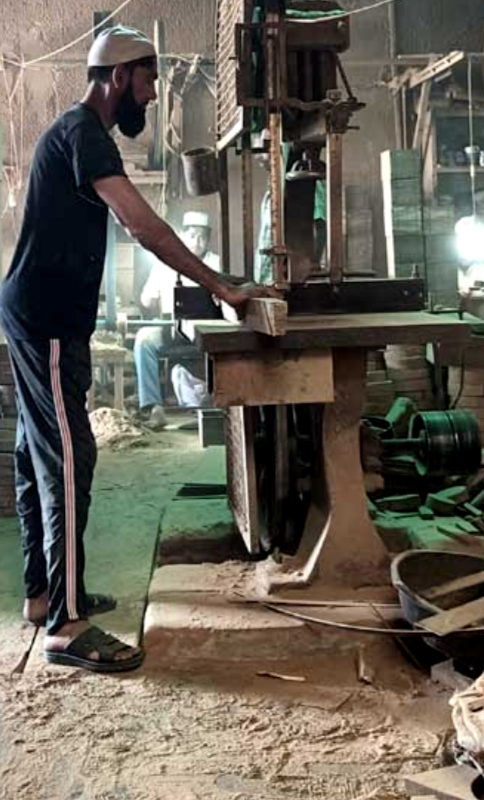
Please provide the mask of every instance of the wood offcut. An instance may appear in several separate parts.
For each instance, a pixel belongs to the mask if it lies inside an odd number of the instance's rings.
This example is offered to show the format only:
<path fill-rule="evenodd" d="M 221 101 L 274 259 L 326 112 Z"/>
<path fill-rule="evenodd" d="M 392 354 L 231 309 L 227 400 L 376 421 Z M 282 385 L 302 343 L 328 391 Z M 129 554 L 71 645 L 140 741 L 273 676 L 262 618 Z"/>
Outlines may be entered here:
<path fill-rule="evenodd" d="M 281 336 L 285 335 L 287 328 L 288 307 L 286 302 L 277 298 L 256 298 L 249 301 L 245 317 L 245 322 L 253 331 L 271 336 Z"/>
<path fill-rule="evenodd" d="M 484 597 L 482 597 L 448 610 L 441 612 L 419 621 L 418 625 L 425 630 L 438 636 L 444 636 L 482 621 L 484 620 Z"/>

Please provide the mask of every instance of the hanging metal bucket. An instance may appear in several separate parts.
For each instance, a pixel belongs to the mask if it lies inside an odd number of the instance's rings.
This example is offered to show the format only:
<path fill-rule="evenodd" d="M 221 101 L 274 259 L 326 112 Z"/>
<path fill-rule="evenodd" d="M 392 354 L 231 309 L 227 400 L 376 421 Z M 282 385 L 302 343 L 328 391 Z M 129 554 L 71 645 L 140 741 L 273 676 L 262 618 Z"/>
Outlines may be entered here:
<path fill-rule="evenodd" d="M 182 158 L 185 180 L 188 193 L 192 196 L 198 196 L 212 194 L 219 190 L 219 174 L 217 157 L 214 149 L 210 148 L 197 148 L 186 151 L 182 153 Z"/>

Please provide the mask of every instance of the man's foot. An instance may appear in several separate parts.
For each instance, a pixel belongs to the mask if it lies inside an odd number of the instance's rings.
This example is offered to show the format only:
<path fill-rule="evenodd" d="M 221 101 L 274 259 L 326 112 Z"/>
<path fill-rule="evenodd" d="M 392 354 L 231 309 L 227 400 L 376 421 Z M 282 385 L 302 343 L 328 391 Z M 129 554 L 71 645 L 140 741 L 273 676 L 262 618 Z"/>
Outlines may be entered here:
<path fill-rule="evenodd" d="M 87 621 L 76 621 L 67 623 L 53 635 L 46 635 L 44 642 L 44 651 L 46 660 L 51 663 L 85 669 L 97 672 L 119 672 L 134 669 L 140 666 L 144 657 L 143 649 L 136 647 L 131 647 L 95 626 L 91 626 Z"/>
<path fill-rule="evenodd" d="M 32 623 L 33 624 L 40 624 L 42 620 L 44 625 L 48 609 L 48 598 L 47 591 L 37 597 L 25 599 L 23 609 L 23 616 L 24 620 Z"/>
<path fill-rule="evenodd" d="M 150 429 L 154 431 L 162 430 L 164 428 L 168 425 L 168 420 L 166 416 L 165 412 L 162 406 L 158 405 L 153 405 L 148 417 L 144 424 Z"/>
<path fill-rule="evenodd" d="M 23 614 L 24 620 L 32 624 L 40 627 L 45 626 L 47 620 L 48 608 L 48 596 L 46 592 L 35 598 L 29 598 L 24 601 Z M 109 595 L 98 594 L 94 593 L 87 593 L 86 598 L 87 614 L 89 618 L 98 614 L 108 613 L 116 608 L 117 602 L 115 598 Z"/>

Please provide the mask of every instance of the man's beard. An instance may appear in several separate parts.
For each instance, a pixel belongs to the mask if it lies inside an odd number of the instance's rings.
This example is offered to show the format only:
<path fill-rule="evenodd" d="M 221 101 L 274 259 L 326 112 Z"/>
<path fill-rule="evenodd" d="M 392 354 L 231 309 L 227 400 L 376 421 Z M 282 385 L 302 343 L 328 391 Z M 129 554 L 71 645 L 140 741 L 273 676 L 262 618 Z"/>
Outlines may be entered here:
<path fill-rule="evenodd" d="M 122 134 L 130 138 L 134 138 L 144 130 L 146 123 L 146 108 L 136 103 L 134 97 L 131 83 L 130 83 L 121 98 L 116 111 L 116 122 Z"/>

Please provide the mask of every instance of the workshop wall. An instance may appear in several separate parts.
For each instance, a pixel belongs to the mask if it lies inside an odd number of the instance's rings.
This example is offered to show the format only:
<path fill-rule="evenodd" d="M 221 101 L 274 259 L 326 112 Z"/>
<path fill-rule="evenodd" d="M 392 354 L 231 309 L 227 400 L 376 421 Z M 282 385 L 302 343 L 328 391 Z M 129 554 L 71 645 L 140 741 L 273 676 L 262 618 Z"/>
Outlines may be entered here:
<path fill-rule="evenodd" d="M 33 148 L 40 135 L 60 112 L 82 96 L 86 85 L 86 55 L 92 40 L 91 36 L 49 60 L 24 71 L 23 85 L 19 84 L 10 104 L 8 97 L 14 90 L 20 71 L 18 67 L 3 63 L 1 57 L 30 60 L 51 52 L 74 40 L 92 27 L 94 11 L 114 11 L 120 0 L 84 0 L 75 4 L 61 0 L 22 0 L 20 8 L 17 0 L 2 0 L 0 18 L 0 121 L 3 132 L 3 162 L 7 174 L 4 173 L 2 205 L 3 272 L 8 268 L 21 220 L 27 174 Z M 198 53 L 211 58 L 214 54 L 215 32 L 214 24 L 215 0 L 135 0 L 115 17 L 118 22 L 141 29 L 151 34 L 155 18 L 164 20 L 167 51 L 178 54 Z M 191 92 L 186 111 L 185 128 L 189 133 L 187 147 L 213 142 L 214 136 L 214 109 L 207 89 L 197 85 Z M 149 137 L 148 132 L 134 143 L 120 137 L 124 156 L 136 162 L 145 159 Z M 155 208 L 159 206 L 160 187 L 142 189 Z M 204 207 L 215 216 L 215 202 L 211 198 L 207 203 L 188 203 L 189 207 Z M 183 210 L 178 204 L 169 217 L 176 225 L 181 220 Z M 19 189 L 15 168 L 21 163 L 22 182 Z M 16 203 L 15 208 L 8 208 L 9 184 L 12 189 L 9 200 Z"/>
<path fill-rule="evenodd" d="M 354 93 L 368 106 L 353 119 L 361 130 L 349 132 L 345 139 L 345 183 L 356 187 L 363 204 L 371 208 L 373 223 L 373 264 L 362 263 L 362 268 L 374 267 L 379 275 L 386 271 L 379 161 L 379 151 L 396 146 L 392 100 L 383 82 L 391 75 L 388 60 L 390 52 L 389 6 L 384 6 L 369 13 L 355 15 L 352 19 L 352 45 L 344 60 Z M 0 119 L 4 133 L 4 161 L 16 208 L 7 208 L 8 184 L 4 179 L 2 204 L 3 266 L 8 266 L 21 219 L 26 176 L 34 145 L 40 134 L 60 112 L 83 94 L 85 86 L 85 56 L 91 41 L 90 37 L 52 59 L 25 71 L 23 83 L 19 85 L 9 105 L 8 94 L 14 90 L 20 69 L 7 64 L 4 73 L 0 59 Z M 94 11 L 114 10 L 118 0 L 83 0 L 74 6 L 64 0 L 22 0 L 21 11 L 17 0 L 2 0 L 0 19 L 0 53 L 5 57 L 22 57 L 29 60 L 52 51 L 73 40 L 91 27 Z M 476 0 L 405 0 L 395 3 L 397 53 L 444 52 L 451 49 L 482 49 L 484 38 L 484 5 Z M 118 21 L 151 32 L 155 18 L 164 19 L 168 51 L 176 53 L 199 53 L 213 58 L 215 39 L 215 0 L 134 0 L 117 17 Z M 214 136 L 214 108 L 207 88 L 197 84 L 185 109 L 186 147 L 212 143 Z M 232 260 L 237 272 L 242 268 L 242 222 L 237 200 L 239 159 L 231 156 L 231 168 L 234 179 L 231 209 Z M 205 208 L 216 220 L 217 212 L 216 197 L 191 201 L 171 200 L 168 218 L 177 226 L 186 207 Z M 266 181 L 264 173 L 256 165 L 254 195 L 256 226 L 258 222 L 258 209 Z M 135 161 L 146 155 L 147 135 L 140 143 L 123 143 L 123 152 Z M 153 206 L 159 207 L 160 188 L 153 187 L 143 190 Z M 362 0 L 347 0 L 343 4 L 349 9 L 361 8 Z M 21 164 L 22 186 L 17 191 L 15 167 Z"/>
<path fill-rule="evenodd" d="M 443 54 L 453 50 L 465 50 L 469 52 L 482 52 L 484 45 L 484 4 L 478 0 L 438 0 L 406 0 L 395 3 L 395 13 L 398 32 L 399 53 L 418 54 L 431 52 Z"/>

